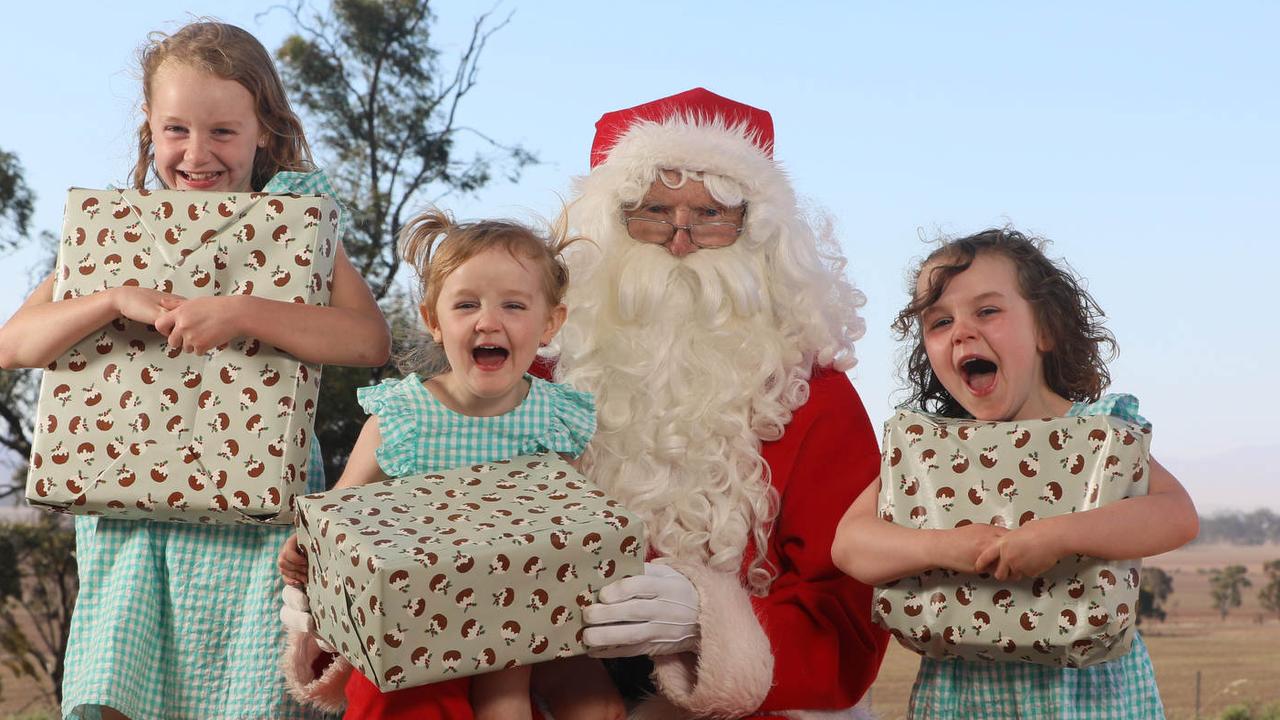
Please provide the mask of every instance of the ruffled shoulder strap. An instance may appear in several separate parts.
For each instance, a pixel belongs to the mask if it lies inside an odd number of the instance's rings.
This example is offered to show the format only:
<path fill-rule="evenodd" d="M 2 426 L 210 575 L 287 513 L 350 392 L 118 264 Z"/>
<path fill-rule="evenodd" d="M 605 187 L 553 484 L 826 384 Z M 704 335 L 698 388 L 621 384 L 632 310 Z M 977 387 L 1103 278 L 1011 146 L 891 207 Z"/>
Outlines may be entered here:
<path fill-rule="evenodd" d="M 1098 401 L 1091 403 L 1076 403 L 1071 414 L 1077 416 L 1110 415 L 1139 425 L 1149 430 L 1151 425 L 1139 412 L 1139 400 L 1132 394 L 1114 393 L 1102 396 Z"/>
<path fill-rule="evenodd" d="M 596 408 L 593 396 L 587 392 L 575 390 L 566 385 L 550 382 L 530 376 L 532 386 L 531 391 L 544 394 L 550 404 L 550 416 L 546 425 L 535 440 L 546 450 L 561 453 L 576 457 L 582 454 L 596 429 Z"/>
<path fill-rule="evenodd" d="M 423 424 L 423 419 L 430 411 L 428 400 L 429 396 L 417 375 L 412 373 L 402 379 L 387 379 L 376 385 L 357 389 L 357 399 L 361 407 L 370 414 L 378 416 L 381 442 L 375 453 L 379 467 L 390 477 L 401 477 L 412 474 L 418 465 L 419 444 L 417 438 Z"/>

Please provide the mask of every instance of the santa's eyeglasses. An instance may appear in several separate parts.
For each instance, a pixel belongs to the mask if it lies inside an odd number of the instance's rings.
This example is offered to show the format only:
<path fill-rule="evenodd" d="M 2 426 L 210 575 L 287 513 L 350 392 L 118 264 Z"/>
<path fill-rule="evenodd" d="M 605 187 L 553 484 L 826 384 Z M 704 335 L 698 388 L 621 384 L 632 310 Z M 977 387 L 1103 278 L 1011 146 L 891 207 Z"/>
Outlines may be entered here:
<path fill-rule="evenodd" d="M 720 221 L 697 223 L 682 225 L 673 223 L 668 220 L 638 216 L 628 216 L 624 214 L 623 219 L 629 235 L 634 239 L 643 242 L 665 245 L 671 242 L 678 230 L 685 230 L 693 244 L 704 249 L 722 248 L 733 244 L 739 237 L 745 225 L 740 223 Z"/>

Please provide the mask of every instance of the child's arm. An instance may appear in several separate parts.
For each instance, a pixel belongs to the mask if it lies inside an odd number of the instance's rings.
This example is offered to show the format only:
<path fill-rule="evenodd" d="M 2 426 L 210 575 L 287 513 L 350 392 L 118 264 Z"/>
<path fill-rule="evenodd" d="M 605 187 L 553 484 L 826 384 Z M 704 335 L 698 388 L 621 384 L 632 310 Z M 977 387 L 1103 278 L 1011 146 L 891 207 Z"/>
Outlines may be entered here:
<path fill-rule="evenodd" d="M 20 308 L 0 329 L 0 369 L 44 367 L 56 359 L 85 337 L 120 316 L 153 325 L 164 312 L 181 304 L 182 297 L 158 291 L 130 286 L 112 288 L 77 298 L 54 302 L 53 296 L 56 274 L 50 275 L 36 287 Z"/>
<path fill-rule="evenodd" d="M 199 354 L 226 343 L 237 337 L 252 337 L 286 351 L 304 362 L 356 366 L 377 366 L 385 363 L 390 353 L 390 335 L 386 322 L 369 289 L 348 258 L 340 244 L 335 257 L 330 305 L 325 307 L 272 300 L 244 295 L 194 298 L 161 315 L 155 324 L 158 330 L 168 336 L 169 344 Z"/>
<path fill-rule="evenodd" d="M 879 517 L 876 510 L 879 485 L 878 481 L 868 485 L 845 513 L 837 529 L 831 552 L 834 564 L 847 574 L 868 585 L 879 585 L 933 568 L 943 568 L 966 573 L 981 572 L 980 555 L 1009 531 L 982 523 L 949 530 L 916 529 L 900 526 Z"/>
<path fill-rule="evenodd" d="M 470 700 L 475 720 L 532 720 L 532 712 L 530 693 L 530 665 L 511 668 L 474 676 L 470 684 Z M 557 720 L 563 720 L 557 715 Z"/>
<path fill-rule="evenodd" d="M 1180 482 L 1151 457 L 1149 492 L 1144 496 L 1129 498 L 1087 511 L 1034 520 L 1009 533 L 980 556 L 977 564 L 996 563 L 994 573 L 997 579 L 1039 576 L 1065 555 L 1079 554 L 1107 560 L 1121 560 L 1148 557 L 1180 547 L 1195 538 L 1198 533 L 1198 517 L 1192 501 Z"/>
<path fill-rule="evenodd" d="M 627 714 L 625 704 L 600 660 L 585 655 L 555 660 L 534 666 L 532 683 L 535 693 L 545 700 L 552 715 L 557 720 L 625 720 Z"/>
<path fill-rule="evenodd" d="M 376 461 L 376 450 L 381 444 L 378 419 L 376 415 L 369 417 L 364 425 L 342 474 L 334 489 L 360 486 L 389 479 L 381 470 Z M 285 541 L 278 559 L 278 568 L 286 583 L 298 587 L 306 586 L 307 578 L 307 559 L 298 546 L 296 532 Z"/>

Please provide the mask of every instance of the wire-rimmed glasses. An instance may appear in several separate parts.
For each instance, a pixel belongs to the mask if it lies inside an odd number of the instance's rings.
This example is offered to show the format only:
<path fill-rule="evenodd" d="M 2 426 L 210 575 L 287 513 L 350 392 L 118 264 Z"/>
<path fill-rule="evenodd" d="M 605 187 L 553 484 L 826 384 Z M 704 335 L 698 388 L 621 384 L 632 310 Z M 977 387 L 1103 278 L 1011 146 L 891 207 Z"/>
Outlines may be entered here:
<path fill-rule="evenodd" d="M 733 244 L 742 232 L 744 225 L 740 223 L 720 221 L 680 225 L 667 220 L 634 216 L 629 217 L 624 214 L 623 219 L 630 236 L 639 241 L 663 245 L 670 243 L 678 230 L 685 230 L 693 244 L 704 249 L 722 248 Z"/>

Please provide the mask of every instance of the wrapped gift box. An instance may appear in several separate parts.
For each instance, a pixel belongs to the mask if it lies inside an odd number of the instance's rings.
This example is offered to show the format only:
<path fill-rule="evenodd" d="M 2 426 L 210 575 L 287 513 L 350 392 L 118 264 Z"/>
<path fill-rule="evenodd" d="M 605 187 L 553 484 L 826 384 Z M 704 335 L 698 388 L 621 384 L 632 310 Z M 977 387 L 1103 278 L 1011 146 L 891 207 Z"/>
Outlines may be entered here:
<path fill-rule="evenodd" d="M 972 523 L 987 523 L 1013 529 L 1034 519 L 1090 509 L 1147 492 L 1149 430 L 1107 415 L 999 423 L 949 419 L 902 410 L 886 424 L 878 510 L 883 519 L 914 528 L 949 529 Z M 1138 597 L 1140 561 L 1105 561 L 1077 555 L 1064 558 L 1042 577 L 1000 582 L 988 575 L 960 574 L 938 568 L 876 588 L 872 616 L 907 648 L 930 657 L 1032 662 L 1067 667 L 1082 667 L 1124 655 L 1131 641 Z"/>
<path fill-rule="evenodd" d="M 199 356 L 180 352 L 151 326 L 120 318 L 87 336 L 44 370 L 27 489 L 30 504 L 58 511 L 138 519 L 223 523 L 292 522 L 292 497 L 303 492 L 321 369 L 256 340 L 243 338 Z M 71 189 L 67 201 L 54 296 L 56 302 L 123 285 L 152 288 L 189 297 L 243 294 L 282 301 L 322 305 L 328 302 L 339 214 L 334 201 L 322 195 Z"/>
<path fill-rule="evenodd" d="M 384 691 L 583 653 L 581 610 L 604 584 L 643 572 L 643 524 L 554 454 L 521 457 L 439 473 L 407 477 L 329 493 L 298 498 L 298 542 L 308 553 L 308 594 L 318 633 Z"/>

